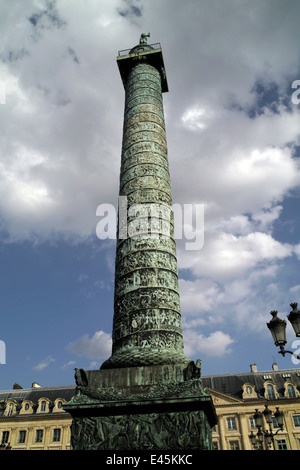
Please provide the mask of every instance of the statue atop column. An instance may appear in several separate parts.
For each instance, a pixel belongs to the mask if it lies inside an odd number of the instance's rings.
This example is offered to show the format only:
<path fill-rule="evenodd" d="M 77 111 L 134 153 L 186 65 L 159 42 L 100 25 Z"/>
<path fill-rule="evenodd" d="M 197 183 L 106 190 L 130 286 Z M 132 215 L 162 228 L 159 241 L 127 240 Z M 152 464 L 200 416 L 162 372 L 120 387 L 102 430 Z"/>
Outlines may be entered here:
<path fill-rule="evenodd" d="M 147 38 L 150 37 L 150 33 L 146 34 L 147 33 L 142 33 L 140 37 L 140 41 L 139 44 L 143 45 L 147 44 Z"/>

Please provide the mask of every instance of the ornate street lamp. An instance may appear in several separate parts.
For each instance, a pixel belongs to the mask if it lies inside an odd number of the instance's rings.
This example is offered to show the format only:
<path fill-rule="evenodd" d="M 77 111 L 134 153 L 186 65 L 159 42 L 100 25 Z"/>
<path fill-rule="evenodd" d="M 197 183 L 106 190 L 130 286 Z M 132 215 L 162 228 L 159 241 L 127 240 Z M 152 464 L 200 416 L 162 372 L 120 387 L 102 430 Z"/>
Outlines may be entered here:
<path fill-rule="evenodd" d="M 275 418 L 280 429 L 283 430 L 284 424 L 284 413 L 278 408 L 280 407 L 276 407 L 276 411 L 274 415 Z"/>
<path fill-rule="evenodd" d="M 10 445 L 10 443 L 4 444 L 6 443 L 1 443 L 0 446 L 0 450 L 10 450 L 12 449 Z"/>
<path fill-rule="evenodd" d="M 277 406 L 274 416 L 276 419 L 279 428 L 274 434 L 272 428 L 273 423 L 272 419 L 273 413 L 268 407 L 268 405 L 265 405 L 265 409 L 262 413 L 256 409 L 253 417 L 258 431 L 256 435 L 255 435 L 252 430 L 249 436 L 251 442 L 254 449 L 258 450 L 262 450 L 266 449 L 273 447 L 275 450 L 274 440 L 274 436 L 276 436 L 278 432 L 283 430 L 283 421 L 284 415 L 282 411 L 281 412 Z M 265 417 L 266 422 L 269 426 L 269 430 L 263 430 L 263 417 Z M 264 439 L 265 441 L 265 447 L 264 444 Z"/>
<path fill-rule="evenodd" d="M 298 304 L 296 303 L 291 303 L 290 305 L 292 308 L 293 309 L 287 317 L 290 322 L 291 323 L 293 328 L 296 335 L 296 337 L 300 337 L 300 312 L 297 307 Z"/>
<path fill-rule="evenodd" d="M 277 316 L 278 312 L 274 310 L 269 313 L 273 316 L 271 320 L 267 325 L 272 335 L 275 345 L 279 347 L 280 349 L 279 353 L 285 356 L 286 353 L 292 354 L 296 358 L 300 360 L 300 356 L 291 351 L 285 349 L 284 347 L 287 342 L 286 339 L 286 321 L 281 319 Z M 297 337 L 300 337 L 300 312 L 297 307 L 298 303 L 291 303 L 290 305 L 293 309 L 288 316 L 288 318 L 291 323 Z"/>
<path fill-rule="evenodd" d="M 274 342 L 276 346 L 284 346 L 286 343 L 286 321 L 281 319 L 277 316 L 278 312 L 274 310 L 269 313 L 273 316 L 271 320 L 267 325 L 272 335 Z"/>

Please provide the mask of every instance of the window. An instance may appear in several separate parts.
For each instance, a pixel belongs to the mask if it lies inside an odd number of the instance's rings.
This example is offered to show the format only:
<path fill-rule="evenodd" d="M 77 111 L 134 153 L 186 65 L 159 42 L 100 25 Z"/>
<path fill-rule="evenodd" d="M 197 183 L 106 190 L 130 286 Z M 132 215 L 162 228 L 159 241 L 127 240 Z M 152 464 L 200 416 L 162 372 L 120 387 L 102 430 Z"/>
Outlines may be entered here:
<path fill-rule="evenodd" d="M 273 428 L 279 428 L 279 426 L 277 420 L 275 416 L 272 416 L 272 422 Z"/>
<path fill-rule="evenodd" d="M 289 398 L 296 398 L 296 395 L 295 390 L 293 386 L 294 385 L 288 384 L 287 387 L 287 393 Z"/>
<path fill-rule="evenodd" d="M 234 417 L 228 417 L 227 420 L 227 429 L 230 430 L 237 430 L 236 423 L 236 421 Z"/>
<path fill-rule="evenodd" d="M 253 394 L 252 393 L 252 387 L 248 386 L 246 388 L 246 393 L 249 395 Z"/>
<path fill-rule="evenodd" d="M 26 403 L 24 407 L 25 411 L 28 411 L 29 409 L 29 405 L 30 407 L 29 403 Z"/>
<path fill-rule="evenodd" d="M 57 408 L 60 408 L 58 409 L 62 408 L 62 402 L 60 401 L 58 401 L 57 406 Z"/>
<path fill-rule="evenodd" d="M 212 450 L 219 450 L 218 443 L 219 442 L 213 441 L 212 444 Z"/>
<path fill-rule="evenodd" d="M 275 398 L 275 394 L 273 385 L 269 384 L 267 386 L 267 391 L 268 399 L 270 400 L 274 400 Z"/>
<path fill-rule="evenodd" d="M 278 450 L 285 450 L 289 449 L 287 447 L 286 440 L 284 439 L 276 439 L 277 447 Z"/>
<path fill-rule="evenodd" d="M 8 407 L 7 417 L 8 416 L 12 416 L 14 409 L 14 404 L 12 403 L 10 403 Z"/>
<path fill-rule="evenodd" d="M 2 435 L 2 439 L 1 444 L 6 444 L 8 443 L 9 435 L 9 431 L 3 431 Z"/>
<path fill-rule="evenodd" d="M 296 427 L 300 427 L 300 414 L 296 414 L 298 415 L 293 415 L 294 426 Z"/>
<path fill-rule="evenodd" d="M 231 441 L 229 442 L 230 450 L 240 450 L 239 441 Z"/>
<path fill-rule="evenodd" d="M 36 430 L 36 435 L 35 442 L 39 442 L 38 443 L 42 442 L 43 438 L 43 430 L 39 429 L 40 430 Z"/>
<path fill-rule="evenodd" d="M 61 437 L 61 429 L 59 428 L 55 429 L 53 431 L 53 442 L 59 442 Z"/>
<path fill-rule="evenodd" d="M 24 430 L 20 430 L 19 432 L 18 439 L 18 443 L 25 443 L 26 433 L 26 431 Z"/>
<path fill-rule="evenodd" d="M 46 401 L 42 401 L 41 404 L 41 406 L 40 411 L 43 412 L 46 410 Z"/>
<path fill-rule="evenodd" d="M 249 417 L 250 429 L 252 430 L 256 429 L 256 425 L 255 420 L 253 417 Z"/>

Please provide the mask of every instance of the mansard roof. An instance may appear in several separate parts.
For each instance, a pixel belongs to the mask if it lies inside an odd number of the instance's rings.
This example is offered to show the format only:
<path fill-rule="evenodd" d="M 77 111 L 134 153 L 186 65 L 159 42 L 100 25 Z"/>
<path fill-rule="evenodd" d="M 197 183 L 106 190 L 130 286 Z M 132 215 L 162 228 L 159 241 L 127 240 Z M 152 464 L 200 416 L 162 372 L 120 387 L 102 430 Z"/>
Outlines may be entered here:
<path fill-rule="evenodd" d="M 300 369 L 287 369 L 285 370 L 276 370 L 259 372 L 255 371 L 247 373 L 237 373 L 202 376 L 202 381 L 204 388 L 208 388 L 237 399 L 241 400 L 243 397 L 243 385 L 248 384 L 253 386 L 257 394 L 257 399 L 264 399 L 265 389 L 266 383 L 273 383 L 278 393 L 278 398 L 286 398 L 284 394 L 285 389 L 283 385 L 287 382 L 292 383 L 300 393 Z"/>
<path fill-rule="evenodd" d="M 14 400 L 17 402 L 21 402 L 27 400 L 37 404 L 40 398 L 44 398 L 48 399 L 52 402 L 59 398 L 68 401 L 75 395 L 75 385 L 64 386 L 39 387 L 35 388 L 35 387 L 28 389 L 18 388 L 10 390 L 4 391 L 0 391 L 0 402 L 10 400 Z"/>

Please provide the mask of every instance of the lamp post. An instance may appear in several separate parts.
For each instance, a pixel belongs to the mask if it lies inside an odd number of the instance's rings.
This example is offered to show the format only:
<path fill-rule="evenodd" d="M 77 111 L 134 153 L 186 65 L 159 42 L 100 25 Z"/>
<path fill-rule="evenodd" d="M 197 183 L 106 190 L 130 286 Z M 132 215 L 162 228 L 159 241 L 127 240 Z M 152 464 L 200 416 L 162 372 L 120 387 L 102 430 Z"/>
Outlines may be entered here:
<path fill-rule="evenodd" d="M 10 450 L 12 449 L 10 445 L 10 443 L 4 444 L 6 443 L 2 443 L 1 445 L 0 443 L 0 450 Z"/>
<path fill-rule="evenodd" d="M 254 449 L 257 450 L 267 450 L 273 446 L 274 451 L 275 449 L 274 436 L 276 436 L 278 432 L 283 430 L 283 421 L 284 415 L 282 411 L 277 407 L 274 416 L 276 419 L 279 428 L 274 434 L 272 426 L 273 425 L 272 418 L 273 413 L 268 407 L 268 405 L 265 405 L 265 410 L 262 412 L 258 411 L 258 409 L 255 410 L 254 418 L 256 426 L 258 429 L 256 436 L 251 430 L 249 437 Z M 264 416 L 267 423 L 269 427 L 268 431 L 263 429 Z"/>
<path fill-rule="evenodd" d="M 279 353 L 285 356 L 286 353 L 293 355 L 296 359 L 300 360 L 300 356 L 291 351 L 285 349 L 284 347 L 287 342 L 286 339 L 286 321 L 279 318 L 277 315 L 278 312 L 274 310 L 269 313 L 273 316 L 271 320 L 267 325 L 272 335 L 275 345 L 279 347 L 280 349 Z M 297 337 L 300 337 L 300 312 L 297 307 L 298 303 L 291 303 L 292 310 L 287 317 L 291 324 Z"/>

